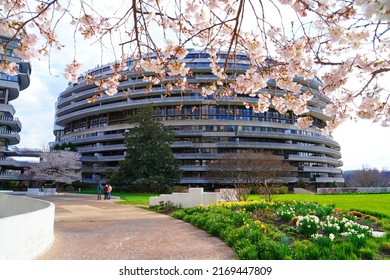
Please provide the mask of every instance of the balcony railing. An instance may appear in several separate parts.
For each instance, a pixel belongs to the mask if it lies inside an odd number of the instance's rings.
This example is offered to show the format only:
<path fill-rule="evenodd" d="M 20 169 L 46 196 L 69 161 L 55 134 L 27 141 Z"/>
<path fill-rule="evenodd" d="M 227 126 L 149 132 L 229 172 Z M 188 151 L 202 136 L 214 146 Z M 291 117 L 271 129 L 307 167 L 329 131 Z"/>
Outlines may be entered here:
<path fill-rule="evenodd" d="M 342 166 L 343 164 L 344 163 L 340 160 L 329 157 L 311 156 L 293 155 L 289 155 L 288 158 L 288 160 L 293 161 L 299 161 L 314 162 L 331 164 L 337 166 Z"/>
<path fill-rule="evenodd" d="M 262 137 L 282 139 L 300 140 L 304 140 L 310 142 L 320 143 L 323 144 L 327 144 L 330 146 L 339 148 L 339 144 L 334 140 L 325 136 L 315 135 L 307 135 L 296 133 L 279 133 L 275 132 L 259 131 L 247 131 L 241 130 L 237 132 L 237 136 L 254 137 Z"/>
<path fill-rule="evenodd" d="M 310 146 L 294 144 L 284 143 L 280 143 L 258 142 L 251 142 L 238 141 L 234 142 L 218 142 L 216 147 L 223 148 L 252 148 L 265 149 L 265 150 L 269 149 L 290 150 L 294 151 L 311 152 L 317 152 L 330 155 L 336 158 L 341 158 L 341 154 L 339 151 L 329 148 L 318 146 L 310 145 Z"/>

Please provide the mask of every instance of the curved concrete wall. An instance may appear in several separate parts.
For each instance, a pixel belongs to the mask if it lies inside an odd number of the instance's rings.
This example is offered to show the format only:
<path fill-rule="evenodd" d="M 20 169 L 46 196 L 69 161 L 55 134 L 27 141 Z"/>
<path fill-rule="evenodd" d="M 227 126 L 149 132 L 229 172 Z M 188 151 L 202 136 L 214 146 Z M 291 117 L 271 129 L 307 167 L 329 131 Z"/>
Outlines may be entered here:
<path fill-rule="evenodd" d="M 54 217 L 55 209 L 54 204 L 45 201 L 24 197 L 10 195 L 0 194 L 0 260 L 18 260 L 22 259 L 26 260 L 35 258 L 51 245 L 54 237 Z"/>

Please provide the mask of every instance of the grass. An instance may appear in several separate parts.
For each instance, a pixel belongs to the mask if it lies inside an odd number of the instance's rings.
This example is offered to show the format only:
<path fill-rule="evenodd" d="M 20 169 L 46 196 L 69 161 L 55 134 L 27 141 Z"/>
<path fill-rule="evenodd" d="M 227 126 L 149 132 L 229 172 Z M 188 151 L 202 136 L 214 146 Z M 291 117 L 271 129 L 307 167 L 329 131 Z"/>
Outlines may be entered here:
<path fill-rule="evenodd" d="M 384 215 L 390 218 L 390 194 L 343 194 L 333 195 L 289 194 L 282 194 L 280 195 L 275 195 L 274 201 L 310 201 L 317 202 L 323 205 L 331 204 L 335 204 L 335 207 L 340 209 L 347 210 L 357 210 L 362 212 L 371 213 L 379 213 Z M 261 197 L 257 195 L 250 195 L 249 200 L 262 201 Z"/>
<path fill-rule="evenodd" d="M 149 203 L 149 197 L 156 196 L 158 196 L 156 194 L 144 193 L 131 193 L 115 192 L 116 191 L 112 192 L 112 196 L 119 197 L 121 201 L 116 201 L 117 204 L 141 205 L 148 205 Z M 94 190 L 85 190 L 76 193 L 83 194 L 92 194 L 97 195 L 97 192 Z"/>
<path fill-rule="evenodd" d="M 149 203 L 149 198 L 154 196 L 158 196 L 156 194 L 142 193 L 127 193 L 129 194 L 123 193 L 117 193 L 113 192 L 112 195 L 120 197 L 121 201 L 116 202 L 117 204 L 121 204 L 140 205 L 148 205 Z"/>

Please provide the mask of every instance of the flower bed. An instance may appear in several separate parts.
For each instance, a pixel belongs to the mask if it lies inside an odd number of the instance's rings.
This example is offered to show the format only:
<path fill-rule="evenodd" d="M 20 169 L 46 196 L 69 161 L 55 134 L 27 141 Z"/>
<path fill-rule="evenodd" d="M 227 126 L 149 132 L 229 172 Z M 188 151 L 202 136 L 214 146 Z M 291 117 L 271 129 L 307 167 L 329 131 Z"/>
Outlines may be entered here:
<path fill-rule="evenodd" d="M 181 219 L 203 229 L 209 233 L 222 239 L 235 251 L 239 259 L 339 259 L 343 260 L 358 259 L 381 259 L 390 257 L 390 251 L 386 249 L 390 241 L 390 234 L 388 233 L 383 237 L 375 239 L 372 235 L 373 227 L 377 230 L 384 226 L 388 231 L 388 223 L 369 215 L 364 215 L 358 211 L 348 212 L 335 209 L 333 205 L 324 206 L 313 202 L 280 202 L 276 203 L 256 202 L 224 202 L 210 205 L 206 207 L 201 205 L 193 208 L 182 209 L 171 214 L 175 218 Z"/>

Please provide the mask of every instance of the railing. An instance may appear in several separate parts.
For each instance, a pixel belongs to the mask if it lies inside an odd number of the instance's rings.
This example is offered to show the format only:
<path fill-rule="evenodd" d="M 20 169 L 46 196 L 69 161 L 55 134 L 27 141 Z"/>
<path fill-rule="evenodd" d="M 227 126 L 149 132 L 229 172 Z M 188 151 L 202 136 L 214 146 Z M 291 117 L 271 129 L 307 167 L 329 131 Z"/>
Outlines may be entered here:
<path fill-rule="evenodd" d="M 217 147 L 238 148 L 248 148 L 271 149 L 292 150 L 296 151 L 319 152 L 332 155 L 332 156 L 340 158 L 341 156 L 340 152 L 336 150 L 324 147 L 316 146 L 312 145 L 312 146 L 301 145 L 285 143 L 279 143 L 257 142 L 245 142 L 242 141 L 238 142 L 217 142 Z"/>
<path fill-rule="evenodd" d="M 328 157 L 310 156 L 293 155 L 289 155 L 288 158 L 288 160 L 295 161 L 300 161 L 317 162 L 324 163 L 333 164 L 337 166 L 342 166 L 343 164 L 344 163 L 340 160 Z"/>
<path fill-rule="evenodd" d="M 328 173 L 341 174 L 342 172 L 342 170 L 337 168 L 324 167 L 318 166 L 304 166 L 303 169 L 304 172 L 319 172 Z"/>
<path fill-rule="evenodd" d="M 310 141 L 320 143 L 328 144 L 339 148 L 339 144 L 334 140 L 325 136 L 315 135 L 307 135 L 296 133 L 279 133 L 275 132 L 259 131 L 249 131 L 241 130 L 237 132 L 237 136 L 249 136 L 258 137 L 263 136 L 277 138 L 285 138 L 289 139 L 300 140 L 305 139 L 303 140 Z"/>
<path fill-rule="evenodd" d="M 124 159 L 126 157 L 123 155 L 116 155 L 114 156 L 82 156 L 80 159 L 80 161 L 85 162 L 91 162 L 108 161 L 119 161 Z"/>
<path fill-rule="evenodd" d="M 109 145 L 95 146 L 79 148 L 78 150 L 80 153 L 93 152 L 103 151 L 118 150 L 126 150 L 126 148 L 124 144 L 117 144 L 113 145 Z"/>
<path fill-rule="evenodd" d="M 178 159 L 219 159 L 223 158 L 224 155 L 219 153 L 174 153 L 174 157 Z"/>
<path fill-rule="evenodd" d="M 8 158 L 0 158 L 0 166 L 3 165 L 10 165 L 19 167 L 23 167 L 30 166 L 32 164 L 37 162 L 31 161 L 19 161 L 14 159 Z"/>
<path fill-rule="evenodd" d="M 4 130 L 0 130 L 0 134 L 15 135 L 19 133 L 16 131 L 6 130 L 2 129 Z"/>
<path fill-rule="evenodd" d="M 3 180 L 29 180 L 31 177 L 32 176 L 28 175 L 17 173 L 10 171 L 6 171 L 4 172 L 0 172 L 0 179 Z"/>

